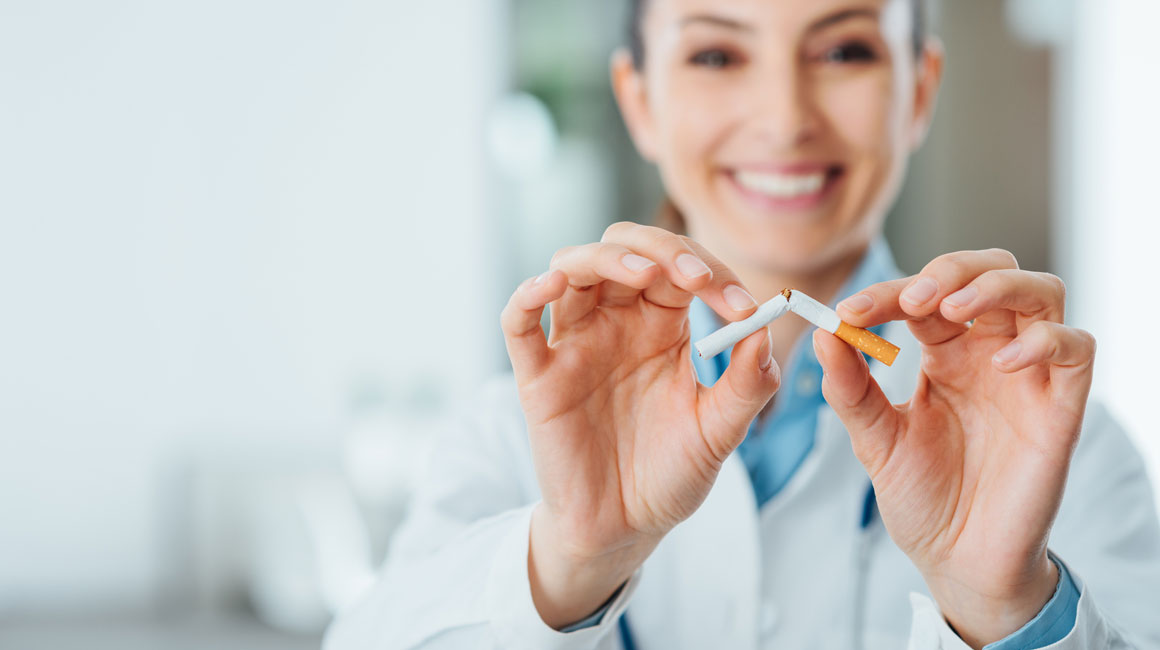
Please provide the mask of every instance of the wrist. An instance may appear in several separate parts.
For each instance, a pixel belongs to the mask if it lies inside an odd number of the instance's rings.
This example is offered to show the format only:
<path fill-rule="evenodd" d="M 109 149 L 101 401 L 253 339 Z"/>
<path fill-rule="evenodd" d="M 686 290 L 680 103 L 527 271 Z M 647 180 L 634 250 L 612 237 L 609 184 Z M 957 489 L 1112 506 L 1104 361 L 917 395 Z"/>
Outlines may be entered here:
<path fill-rule="evenodd" d="M 1006 582 L 1003 586 L 990 589 L 981 589 L 948 576 L 928 576 L 926 582 L 946 621 L 964 641 L 974 649 L 1003 639 L 1017 631 L 1034 618 L 1051 599 L 1060 578 L 1057 566 L 1044 552 L 1021 578 Z"/>
<path fill-rule="evenodd" d="M 644 538 L 605 549 L 577 548 L 560 529 L 541 503 L 533 510 L 529 535 L 528 571 L 533 601 L 543 621 L 555 629 L 563 628 L 589 616 L 603 605 L 621 585 L 627 581 L 657 545 L 659 539 Z"/>

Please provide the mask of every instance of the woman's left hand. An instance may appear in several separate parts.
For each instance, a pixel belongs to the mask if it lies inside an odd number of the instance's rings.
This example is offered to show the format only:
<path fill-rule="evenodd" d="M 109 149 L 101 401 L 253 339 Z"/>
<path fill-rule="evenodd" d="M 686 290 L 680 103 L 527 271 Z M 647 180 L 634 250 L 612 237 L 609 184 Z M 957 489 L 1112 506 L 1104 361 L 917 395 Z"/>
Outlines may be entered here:
<path fill-rule="evenodd" d="M 906 404 L 892 405 L 871 376 L 861 353 L 820 329 L 813 341 L 825 374 L 823 393 L 850 432 L 855 452 L 872 479 L 883 521 L 893 540 L 919 568 L 947 620 L 967 643 L 977 648 L 1008 636 L 1032 619 L 1052 596 L 1059 576 L 1046 551 L 1050 530 L 1062 497 L 1072 452 L 1078 438 L 1092 378 L 1095 341 L 1089 333 L 1063 325 L 1065 287 L 1056 276 L 1019 270 L 1015 258 L 1004 250 L 957 252 L 937 258 L 916 276 L 875 285 L 841 303 L 838 311 L 843 320 L 860 328 L 905 318 L 922 347 L 922 364 L 914 395 Z"/>

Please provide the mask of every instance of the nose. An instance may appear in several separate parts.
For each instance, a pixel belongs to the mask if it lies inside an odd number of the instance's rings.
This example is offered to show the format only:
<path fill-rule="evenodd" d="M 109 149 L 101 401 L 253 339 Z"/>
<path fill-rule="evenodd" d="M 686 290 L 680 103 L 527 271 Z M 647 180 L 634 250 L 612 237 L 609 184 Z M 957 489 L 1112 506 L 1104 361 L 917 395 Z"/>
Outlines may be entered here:
<path fill-rule="evenodd" d="M 789 149 L 803 145 L 817 136 L 821 121 L 804 72 L 796 62 L 786 61 L 775 68 L 762 71 L 754 71 L 757 76 L 753 81 L 752 108 L 752 117 L 757 136 L 769 146 L 779 149 Z"/>

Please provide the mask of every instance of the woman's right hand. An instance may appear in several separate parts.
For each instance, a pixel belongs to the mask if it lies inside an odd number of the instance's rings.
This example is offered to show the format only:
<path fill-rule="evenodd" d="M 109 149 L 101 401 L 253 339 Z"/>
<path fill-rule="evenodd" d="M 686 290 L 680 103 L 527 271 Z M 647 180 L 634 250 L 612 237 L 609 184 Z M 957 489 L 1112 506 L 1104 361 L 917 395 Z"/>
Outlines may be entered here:
<path fill-rule="evenodd" d="M 780 376 L 765 327 L 735 346 L 726 374 L 710 389 L 698 383 L 692 366 L 687 307 L 696 295 L 729 322 L 752 315 L 758 305 L 728 268 L 692 240 L 658 228 L 619 222 L 608 229 L 600 242 L 561 250 L 554 257 L 548 273 L 520 285 L 502 314 L 503 329 L 529 431 L 532 454 L 543 500 L 533 513 L 529 557 L 533 599 L 545 623 L 558 628 L 590 615 L 631 575 L 668 531 L 692 514 L 706 497 L 725 458 L 743 441 L 750 423 L 777 390 Z M 540 325 L 543 308 L 550 303 L 550 338 L 546 339 Z"/>

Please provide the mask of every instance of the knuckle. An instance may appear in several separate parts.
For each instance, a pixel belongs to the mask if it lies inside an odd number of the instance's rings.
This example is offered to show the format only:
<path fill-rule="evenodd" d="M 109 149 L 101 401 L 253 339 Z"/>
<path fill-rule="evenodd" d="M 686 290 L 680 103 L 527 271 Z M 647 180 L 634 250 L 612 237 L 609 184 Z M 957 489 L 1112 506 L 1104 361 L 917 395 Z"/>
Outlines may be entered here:
<path fill-rule="evenodd" d="M 1026 329 L 1026 333 L 1028 337 L 1037 340 L 1046 340 L 1054 337 L 1057 324 L 1047 320 L 1037 320 L 1028 325 Z"/>
<path fill-rule="evenodd" d="M 923 270 L 922 275 L 926 275 L 931 276 L 937 279 L 965 279 L 969 274 L 969 267 L 959 255 L 953 253 L 943 255 L 936 258 Z"/>
<path fill-rule="evenodd" d="M 1005 249 L 999 248 L 991 248 L 984 252 L 995 257 L 1004 267 L 1018 269 L 1019 267 L 1017 259 L 1013 253 Z"/>
<path fill-rule="evenodd" d="M 1062 305 L 1066 298 L 1066 285 L 1060 277 L 1050 273 L 1041 273 L 1040 275 L 1046 282 L 1050 288 L 1055 299 Z"/>
<path fill-rule="evenodd" d="M 1051 338 L 1047 343 L 1046 348 L 1047 350 L 1046 359 L 1056 359 L 1062 356 L 1062 350 L 1060 341 L 1055 338 Z"/>
<path fill-rule="evenodd" d="M 551 258 L 549 266 L 554 269 L 558 267 L 561 262 L 577 250 L 576 246 L 569 246 L 557 250 Z"/>
<path fill-rule="evenodd" d="M 580 248 L 588 257 L 596 259 L 611 258 L 618 257 L 630 251 L 624 247 L 616 244 L 600 242 L 583 245 Z"/>
<path fill-rule="evenodd" d="M 1081 329 L 1076 330 L 1086 354 L 1090 356 L 1094 357 L 1098 346 L 1097 340 L 1091 332 Z"/>
<path fill-rule="evenodd" d="M 918 276 L 929 275 L 936 272 L 950 261 L 953 261 L 953 253 L 948 253 L 937 256 L 924 266 L 918 275 Z"/>
<path fill-rule="evenodd" d="M 501 329 L 505 335 L 511 334 L 514 330 L 514 324 L 516 316 L 513 302 L 510 299 L 508 303 L 501 312 L 500 317 L 500 325 Z"/>
<path fill-rule="evenodd" d="M 972 282 L 979 286 L 980 290 L 987 291 L 994 291 L 1000 288 L 1001 286 L 1010 282 L 1010 278 L 1005 271 L 992 269 L 984 272 L 977 277 Z"/>
<path fill-rule="evenodd" d="M 611 241 L 623 236 L 627 233 L 640 225 L 627 221 L 620 221 L 609 225 L 605 230 L 600 241 Z"/>
<path fill-rule="evenodd" d="M 684 245 L 671 232 L 657 228 L 642 226 L 642 228 L 646 228 L 645 234 L 650 247 L 657 248 L 677 247 Z"/>

